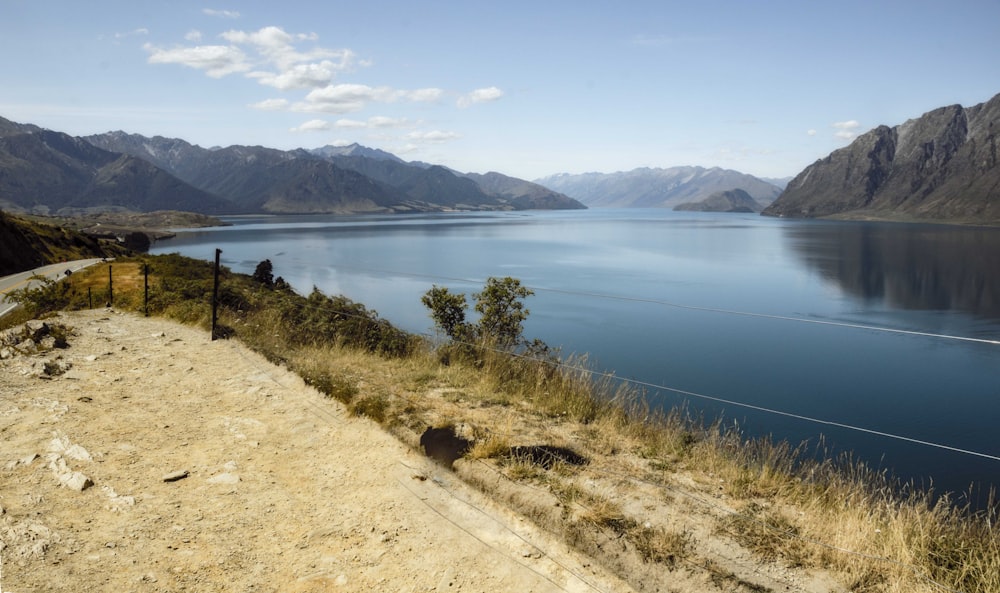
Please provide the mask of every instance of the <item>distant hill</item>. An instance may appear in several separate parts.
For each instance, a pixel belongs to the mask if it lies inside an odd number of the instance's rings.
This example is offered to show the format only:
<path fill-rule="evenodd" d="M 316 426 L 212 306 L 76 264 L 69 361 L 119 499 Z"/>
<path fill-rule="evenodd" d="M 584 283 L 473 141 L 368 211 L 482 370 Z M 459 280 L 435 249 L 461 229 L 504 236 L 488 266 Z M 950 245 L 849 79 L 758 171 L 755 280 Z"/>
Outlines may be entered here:
<path fill-rule="evenodd" d="M 750 175 L 727 169 L 684 166 L 667 168 L 641 168 L 625 172 L 609 173 L 561 174 L 538 179 L 536 183 L 574 198 L 590 207 L 641 207 L 672 208 L 683 203 L 698 202 L 718 192 L 739 189 L 746 191 L 758 204 L 767 205 L 774 201 L 781 191 L 778 187 Z"/>
<path fill-rule="evenodd" d="M 123 254 L 126 250 L 115 244 L 102 241 L 78 232 L 59 227 L 37 223 L 0 211 L 0 277 L 35 268 L 44 265 L 68 260 L 98 257 L 112 257 Z"/>
<path fill-rule="evenodd" d="M 466 173 L 464 176 L 474 181 L 486 192 L 510 201 L 518 209 L 582 209 L 587 208 L 579 201 L 535 183 L 512 177 L 496 172 L 489 172 L 485 174 Z"/>
<path fill-rule="evenodd" d="M 736 189 L 715 193 L 700 201 L 680 204 L 674 207 L 674 211 L 728 212 L 733 213 L 751 213 L 760 212 L 764 208 L 742 189 Z"/>
<path fill-rule="evenodd" d="M 985 223 L 1000 224 L 1000 172 L 997 135 L 1000 131 L 1000 94 L 984 103 L 967 108 L 957 105 L 939 108 L 894 127 L 880 126 L 860 136 L 849 145 L 810 165 L 791 181 L 780 198 L 763 211 L 766 216 L 864 218 Z"/>

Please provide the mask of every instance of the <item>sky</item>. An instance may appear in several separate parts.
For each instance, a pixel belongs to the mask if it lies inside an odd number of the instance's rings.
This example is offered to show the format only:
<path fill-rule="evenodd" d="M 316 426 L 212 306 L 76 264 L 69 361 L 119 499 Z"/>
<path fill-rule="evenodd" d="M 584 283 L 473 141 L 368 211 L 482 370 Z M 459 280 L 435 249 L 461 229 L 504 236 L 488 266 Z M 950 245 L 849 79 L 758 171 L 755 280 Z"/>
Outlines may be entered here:
<path fill-rule="evenodd" d="M 981 104 L 1000 92 L 1000 0 L 814 2 L 809 0 L 593 1 L 331 1 L 205 2 L 0 0 L 0 117 L 80 136 L 113 131 L 177 138 L 202 146 L 259 145 L 286 150 L 355 143 L 392 152 L 403 159 L 439 164 L 464 172 L 496 172 L 531 180 L 558 173 L 613 172 L 643 167 L 716 166 L 764 177 L 789 177 L 877 125 L 897 125 L 940 106 Z"/>

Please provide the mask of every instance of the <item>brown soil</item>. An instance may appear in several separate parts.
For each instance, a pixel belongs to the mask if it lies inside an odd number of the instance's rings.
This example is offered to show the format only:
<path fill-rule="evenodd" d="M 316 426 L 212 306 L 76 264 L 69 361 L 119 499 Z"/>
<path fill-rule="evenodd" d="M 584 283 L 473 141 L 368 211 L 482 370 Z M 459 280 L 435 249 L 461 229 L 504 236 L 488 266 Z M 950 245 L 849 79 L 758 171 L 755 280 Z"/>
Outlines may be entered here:
<path fill-rule="evenodd" d="M 757 563 L 743 551 L 711 536 L 714 517 L 662 492 L 642 492 L 643 485 L 609 475 L 588 482 L 653 520 L 679 524 L 702 540 L 701 549 L 714 551 L 714 566 L 724 561 L 726 574 L 746 574 L 746 578 L 716 579 L 720 571 L 699 570 L 705 559 L 668 570 L 595 560 L 569 547 L 565 537 L 542 529 L 517 511 L 548 505 L 545 493 L 537 494 L 475 468 L 483 463 L 461 460 L 456 473 L 430 460 L 367 419 L 350 417 L 339 403 L 321 396 L 294 375 L 232 341 L 210 341 L 205 332 L 165 320 L 107 311 L 64 313 L 59 321 L 75 329 L 68 349 L 0 359 L 0 593 L 39 591 L 289 591 L 673 591 L 843 591 L 826 574 Z M 611 536 L 601 546 L 621 547 Z M 491 498 L 465 482 L 479 483 Z"/>

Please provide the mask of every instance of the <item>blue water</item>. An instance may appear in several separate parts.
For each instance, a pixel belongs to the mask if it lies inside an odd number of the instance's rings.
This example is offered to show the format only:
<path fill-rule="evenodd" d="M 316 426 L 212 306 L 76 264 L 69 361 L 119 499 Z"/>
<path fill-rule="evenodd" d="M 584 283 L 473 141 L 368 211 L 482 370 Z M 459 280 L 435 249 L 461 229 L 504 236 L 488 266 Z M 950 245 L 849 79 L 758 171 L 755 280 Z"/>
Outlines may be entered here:
<path fill-rule="evenodd" d="M 154 246 L 152 253 L 174 252 L 209 260 L 219 247 L 224 265 L 249 274 L 262 259 L 271 259 L 275 272 L 303 294 L 315 288 L 361 302 L 395 324 L 412 332 L 434 332 L 420 298 L 434 283 L 472 296 L 489 276 L 514 276 L 536 292 L 526 303 L 531 312 L 524 333 L 569 353 L 588 353 L 592 367 L 658 387 L 646 387 L 651 402 L 666 406 L 685 403 L 696 413 L 737 423 L 745 432 L 853 452 L 855 457 L 925 487 L 961 493 L 1000 484 L 999 460 L 748 408 L 742 403 L 993 456 L 1000 456 L 994 430 L 1000 415 L 1000 338 L 1000 229 L 876 223 L 794 221 L 739 214 L 677 213 L 666 210 L 594 210 L 561 212 L 473 213 L 343 217 L 321 216 L 239 217 L 228 227 L 185 231 Z"/>

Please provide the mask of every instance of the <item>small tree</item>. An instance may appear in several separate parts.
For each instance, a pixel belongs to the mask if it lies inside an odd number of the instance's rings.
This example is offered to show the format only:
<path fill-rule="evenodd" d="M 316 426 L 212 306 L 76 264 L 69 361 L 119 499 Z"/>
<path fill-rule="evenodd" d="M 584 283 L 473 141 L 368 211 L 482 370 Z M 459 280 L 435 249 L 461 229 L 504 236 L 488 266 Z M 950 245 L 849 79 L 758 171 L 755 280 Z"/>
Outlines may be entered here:
<path fill-rule="evenodd" d="M 523 322 L 531 312 L 523 306 L 523 299 L 534 294 L 531 290 L 521 285 L 519 280 L 509 277 L 501 279 L 489 277 L 483 291 L 473 295 L 476 300 L 475 310 L 481 314 L 479 326 L 481 336 L 495 340 L 498 346 L 507 348 L 512 347 L 522 341 Z"/>
<path fill-rule="evenodd" d="M 465 320 L 465 314 L 467 307 L 465 295 L 451 293 L 447 288 L 434 285 L 421 299 L 422 303 L 429 309 L 436 326 L 442 330 L 450 339 L 458 341 L 473 339 L 473 329 Z"/>
<path fill-rule="evenodd" d="M 273 266 L 271 261 L 268 258 L 258 263 L 252 277 L 253 280 L 269 288 L 274 286 Z"/>

